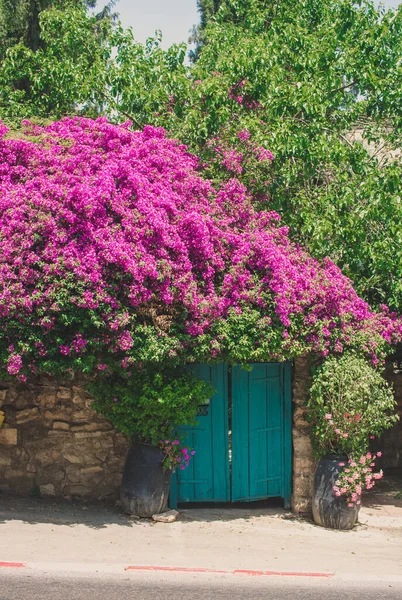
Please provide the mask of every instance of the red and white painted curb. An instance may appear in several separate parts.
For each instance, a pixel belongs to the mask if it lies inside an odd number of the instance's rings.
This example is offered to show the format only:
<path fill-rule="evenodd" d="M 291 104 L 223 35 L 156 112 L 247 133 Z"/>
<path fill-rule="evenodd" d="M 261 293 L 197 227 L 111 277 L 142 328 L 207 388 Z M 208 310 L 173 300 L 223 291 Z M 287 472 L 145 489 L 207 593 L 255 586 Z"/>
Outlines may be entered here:
<path fill-rule="evenodd" d="M 177 573 L 183 572 L 188 573 L 209 573 L 220 574 L 237 575 L 260 576 L 300 577 L 325 578 L 330 578 L 335 575 L 332 573 L 317 573 L 277 571 L 262 571 L 241 569 L 229 570 L 224 570 L 200 568 L 157 566 L 129 566 L 124 569 L 128 571 L 176 572 Z"/>
<path fill-rule="evenodd" d="M 145 565 L 132 565 L 124 567 L 122 565 L 117 571 L 142 572 L 187 573 L 202 574 L 239 575 L 257 577 L 265 576 L 284 577 L 326 578 L 326 579 L 334 577 L 334 573 L 310 572 L 281 571 L 261 570 L 236 569 L 232 570 L 213 569 L 197 567 L 183 567 L 167 566 Z M 31 565 L 20 562 L 16 562 L 0 561 L 0 569 L 5 568 L 11 568 L 15 569 L 26 568 L 36 569 L 38 566 L 43 568 L 44 564 L 38 565 Z M 45 570 L 49 567 L 52 571 L 52 563 L 47 563 Z M 69 565 L 71 569 L 74 565 Z M 101 566 L 97 565 L 98 569 Z"/>

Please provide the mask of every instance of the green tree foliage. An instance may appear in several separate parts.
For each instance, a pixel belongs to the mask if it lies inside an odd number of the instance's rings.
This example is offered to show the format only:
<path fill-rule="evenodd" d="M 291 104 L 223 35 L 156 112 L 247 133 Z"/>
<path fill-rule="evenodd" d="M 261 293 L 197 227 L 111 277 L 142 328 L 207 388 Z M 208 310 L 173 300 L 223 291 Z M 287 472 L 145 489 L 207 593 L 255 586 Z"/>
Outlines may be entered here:
<path fill-rule="evenodd" d="M 204 42 L 204 31 L 209 21 L 216 13 L 222 3 L 222 0 L 197 0 L 197 6 L 200 17 L 200 23 L 194 26 L 190 39 L 195 45 L 195 49 L 190 52 L 190 56 L 194 62 L 198 58 Z"/>
<path fill-rule="evenodd" d="M 87 15 L 85 7 L 77 8 L 71 6 L 63 10 L 54 8 L 40 14 L 41 45 L 36 52 L 21 42 L 9 48 L 0 66 L 0 116 L 3 120 L 16 125 L 24 118 L 49 118 L 83 110 L 88 114 L 101 111 L 102 105 L 93 106 L 99 101 L 96 95 L 100 76 L 105 72 L 110 50 L 108 40 L 112 27 L 110 19 L 99 20 L 96 16 Z"/>
<path fill-rule="evenodd" d="M 29 48 L 35 51 L 41 46 L 40 23 L 40 13 L 50 8 L 55 8 L 64 10 L 73 6 L 80 7 L 95 8 L 96 4 L 96 0 L 0 0 L 0 53 L 4 52 L 6 48 L 22 41 Z M 106 12 L 103 12 L 103 17 L 109 12 L 113 3 L 106 6 Z"/>
<path fill-rule="evenodd" d="M 184 119 L 178 123 L 178 135 L 207 159 L 210 167 L 215 169 L 210 138 L 219 138 L 220 147 L 232 148 L 243 154 L 243 171 L 235 173 L 260 196 L 269 198 L 267 205 L 280 213 L 302 244 L 308 245 L 316 256 L 330 255 L 352 280 L 359 292 L 374 305 L 383 302 L 400 311 L 402 304 L 401 162 L 391 152 L 401 146 L 402 104 L 402 10 L 382 12 L 370 1 L 330 0 L 303 0 L 299 2 L 262 0 L 225 0 L 203 31 L 205 44 L 192 72 L 196 85 Z M 249 143 L 272 149 L 275 155 L 273 170 L 267 175 L 261 165 L 245 162 L 247 146 L 237 136 L 244 129 L 250 133 Z M 206 3 L 204 15 L 211 14 Z"/>
<path fill-rule="evenodd" d="M 99 13 L 88 13 L 88 9 L 95 9 L 97 0 L 0 0 L 0 112 L 3 119 L 10 119 L 16 123 L 27 116 L 41 117 L 66 114 L 81 104 L 88 111 L 93 99 L 94 74 L 99 72 L 100 62 L 104 57 L 104 42 L 116 18 L 113 12 L 115 0 L 111 0 Z M 102 71 L 106 68 L 103 60 Z"/>
<path fill-rule="evenodd" d="M 401 166 L 393 149 L 400 147 L 402 127 L 402 11 L 379 11 L 371 0 L 303 0 L 299 2 L 264 0 L 224 0 L 220 3 L 200 2 L 204 43 L 198 61 L 190 68 L 185 65 L 185 45 L 163 50 L 157 37 L 143 45 L 136 42 L 132 31 L 106 20 L 99 22 L 82 8 L 53 9 L 40 13 L 43 44 L 36 53 L 21 42 L 9 49 L 0 69 L 0 118 L 15 122 L 25 117 L 57 118 L 66 113 L 105 114 L 116 122 L 130 117 L 138 128 L 148 123 L 167 128 L 168 134 L 179 138 L 200 157 L 207 174 L 218 182 L 236 176 L 248 186 L 261 206 L 277 210 L 292 228 L 293 236 L 320 258 L 328 254 L 352 279 L 357 290 L 373 305 L 384 302 L 394 309 L 402 308 L 402 239 Z M 272 150 L 275 157 L 272 167 L 265 150 Z"/>

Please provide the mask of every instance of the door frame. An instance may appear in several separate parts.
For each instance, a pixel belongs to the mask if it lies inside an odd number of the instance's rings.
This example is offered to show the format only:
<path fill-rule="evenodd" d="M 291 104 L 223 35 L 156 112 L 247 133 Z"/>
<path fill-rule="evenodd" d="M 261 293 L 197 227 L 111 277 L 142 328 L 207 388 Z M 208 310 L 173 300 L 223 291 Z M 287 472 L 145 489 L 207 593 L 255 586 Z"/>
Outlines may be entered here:
<path fill-rule="evenodd" d="M 282 426 L 283 478 L 283 494 L 284 506 L 287 510 L 291 505 L 292 482 L 292 387 L 292 364 L 289 360 L 281 363 L 273 363 L 279 365 L 281 371 L 280 380 L 283 402 L 282 411 L 283 417 Z M 172 475 L 169 504 L 170 508 L 177 508 L 179 495 L 177 473 Z M 226 364 L 220 364 L 219 367 L 224 368 L 229 376 Z M 230 480 L 230 497 L 232 497 L 233 488 Z M 256 365 L 262 363 L 250 363 L 250 366 Z M 233 502 L 229 499 L 228 504 Z M 227 383 L 225 388 L 228 388 Z M 227 430 L 224 435 L 227 435 Z"/>

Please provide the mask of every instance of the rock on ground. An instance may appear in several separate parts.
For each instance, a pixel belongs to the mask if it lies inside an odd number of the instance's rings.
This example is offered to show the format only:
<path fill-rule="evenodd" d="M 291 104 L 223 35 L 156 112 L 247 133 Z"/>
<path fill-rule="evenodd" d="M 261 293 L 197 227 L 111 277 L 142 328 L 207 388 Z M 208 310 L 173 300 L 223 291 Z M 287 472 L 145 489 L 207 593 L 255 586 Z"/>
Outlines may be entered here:
<path fill-rule="evenodd" d="M 175 510 L 170 510 L 163 513 L 157 514 L 152 515 L 152 519 L 157 522 L 168 523 L 172 523 L 176 521 L 178 516 L 179 516 L 179 512 Z"/>

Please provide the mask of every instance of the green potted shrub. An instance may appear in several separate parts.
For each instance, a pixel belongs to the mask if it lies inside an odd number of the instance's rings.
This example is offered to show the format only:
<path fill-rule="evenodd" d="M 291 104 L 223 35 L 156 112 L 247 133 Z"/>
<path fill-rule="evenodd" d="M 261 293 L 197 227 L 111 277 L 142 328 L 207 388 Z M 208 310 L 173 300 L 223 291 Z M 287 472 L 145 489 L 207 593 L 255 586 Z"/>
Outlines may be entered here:
<path fill-rule="evenodd" d="M 187 369 L 175 369 L 153 370 L 148 368 L 131 374 L 129 378 L 111 376 L 91 383 L 88 388 L 95 398 L 94 408 L 105 417 L 119 430 L 131 438 L 132 442 L 126 458 L 121 491 L 121 500 L 123 508 L 128 514 L 135 514 L 142 517 L 148 517 L 166 510 L 168 501 L 171 475 L 177 468 L 184 469 L 188 464 L 191 456 L 194 452 L 173 435 L 175 427 L 194 423 L 199 405 L 205 403 L 212 394 L 212 389 L 208 384 L 199 380 Z"/>
<path fill-rule="evenodd" d="M 374 473 L 376 457 L 382 456 L 380 452 L 373 454 L 369 451 L 370 441 L 392 425 L 398 418 L 394 412 L 395 402 L 391 388 L 376 369 L 364 359 L 352 354 L 346 354 L 340 357 L 330 357 L 315 372 L 308 402 L 308 418 L 312 424 L 312 443 L 318 460 L 314 476 L 313 497 L 313 516 L 316 523 L 322 526 L 339 529 L 351 529 L 357 521 L 362 492 L 373 487 L 375 480 L 382 477 L 382 472 Z"/>

